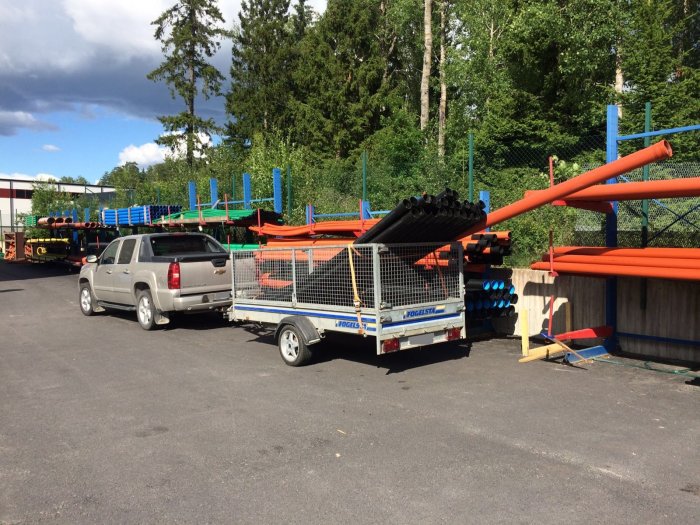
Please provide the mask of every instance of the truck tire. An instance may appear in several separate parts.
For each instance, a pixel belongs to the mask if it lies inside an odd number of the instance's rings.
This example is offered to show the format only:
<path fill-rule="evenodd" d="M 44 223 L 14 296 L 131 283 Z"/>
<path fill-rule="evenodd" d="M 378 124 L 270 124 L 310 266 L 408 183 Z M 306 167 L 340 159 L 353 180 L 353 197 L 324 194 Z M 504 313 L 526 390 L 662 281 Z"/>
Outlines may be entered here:
<path fill-rule="evenodd" d="M 156 326 L 156 318 L 157 312 L 154 305 L 150 291 L 146 289 L 139 292 L 137 296 L 137 303 L 136 307 L 137 319 L 141 327 L 146 330 L 153 330 Z"/>
<path fill-rule="evenodd" d="M 312 357 L 311 351 L 304 341 L 297 328 L 293 325 L 287 324 L 282 327 L 278 333 L 278 347 L 282 358 L 287 365 L 296 367 L 308 364 Z"/>
<path fill-rule="evenodd" d="M 85 316 L 91 316 L 96 313 L 95 308 L 95 298 L 92 292 L 90 285 L 87 283 L 81 283 L 79 291 L 79 303 L 81 311 Z"/>

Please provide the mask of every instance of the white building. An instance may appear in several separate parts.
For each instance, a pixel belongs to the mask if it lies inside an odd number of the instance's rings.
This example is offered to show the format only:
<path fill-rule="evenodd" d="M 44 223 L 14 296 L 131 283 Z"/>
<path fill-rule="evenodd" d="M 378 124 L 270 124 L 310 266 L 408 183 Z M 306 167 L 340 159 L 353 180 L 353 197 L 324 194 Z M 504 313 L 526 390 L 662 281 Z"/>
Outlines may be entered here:
<path fill-rule="evenodd" d="M 0 178 L 0 234 L 11 231 L 20 231 L 24 229 L 24 225 L 17 218 L 19 214 L 31 214 L 31 202 L 34 186 L 39 181 L 22 180 L 7 178 Z M 84 194 L 97 195 L 101 203 L 109 200 L 115 191 L 113 187 L 93 185 L 70 184 L 55 182 L 57 189 L 77 197 Z"/>

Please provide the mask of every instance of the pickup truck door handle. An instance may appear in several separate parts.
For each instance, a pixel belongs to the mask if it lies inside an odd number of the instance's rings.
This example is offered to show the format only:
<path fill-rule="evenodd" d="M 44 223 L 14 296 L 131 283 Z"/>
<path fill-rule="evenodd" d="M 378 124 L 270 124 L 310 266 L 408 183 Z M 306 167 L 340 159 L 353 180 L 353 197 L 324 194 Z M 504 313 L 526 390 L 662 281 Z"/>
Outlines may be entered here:
<path fill-rule="evenodd" d="M 124 272 L 122 273 L 126 274 L 130 274 L 130 271 L 127 269 L 126 269 L 122 271 Z"/>
<path fill-rule="evenodd" d="M 106 271 L 107 274 L 111 274 L 113 273 L 112 270 L 109 269 L 107 270 Z"/>

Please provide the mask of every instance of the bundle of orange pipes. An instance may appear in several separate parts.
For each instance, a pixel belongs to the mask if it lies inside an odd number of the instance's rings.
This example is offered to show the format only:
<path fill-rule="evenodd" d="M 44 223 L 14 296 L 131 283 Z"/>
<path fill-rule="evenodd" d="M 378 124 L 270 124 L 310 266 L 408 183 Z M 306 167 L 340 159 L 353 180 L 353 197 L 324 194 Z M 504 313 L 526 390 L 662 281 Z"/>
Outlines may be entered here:
<path fill-rule="evenodd" d="M 531 269 L 548 271 L 553 270 L 558 273 L 608 277 L 615 276 L 623 276 L 680 280 L 700 280 L 700 248 L 616 248 L 594 247 L 554 247 L 552 261 L 547 254 L 542 257 L 542 261 L 531 265 Z"/>

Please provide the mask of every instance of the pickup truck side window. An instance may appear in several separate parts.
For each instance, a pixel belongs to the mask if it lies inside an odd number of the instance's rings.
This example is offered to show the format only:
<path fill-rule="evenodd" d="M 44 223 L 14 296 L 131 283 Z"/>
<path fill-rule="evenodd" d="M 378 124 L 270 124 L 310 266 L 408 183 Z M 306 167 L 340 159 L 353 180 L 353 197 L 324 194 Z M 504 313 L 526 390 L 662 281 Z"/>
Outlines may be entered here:
<path fill-rule="evenodd" d="M 115 240 L 105 249 L 100 259 L 100 264 L 104 265 L 107 264 L 114 264 L 116 256 L 120 242 L 119 240 Z"/>
<path fill-rule="evenodd" d="M 122 246 L 119 255 L 118 260 L 118 264 L 129 264 L 133 255 L 134 250 L 136 242 L 136 239 L 127 239 L 122 242 Z"/>

